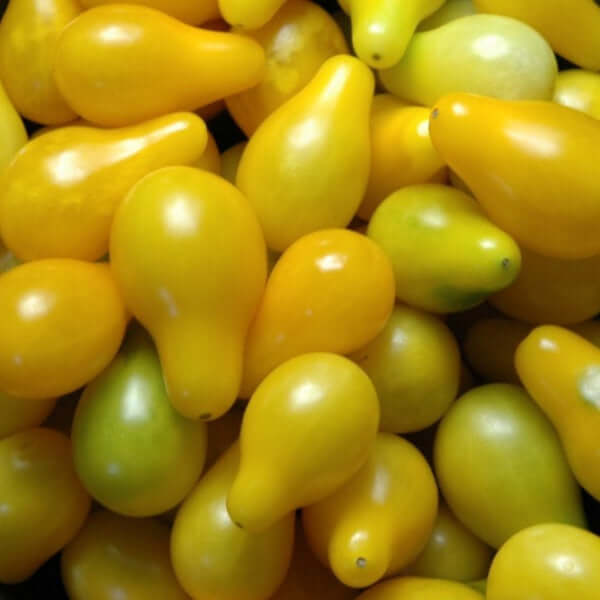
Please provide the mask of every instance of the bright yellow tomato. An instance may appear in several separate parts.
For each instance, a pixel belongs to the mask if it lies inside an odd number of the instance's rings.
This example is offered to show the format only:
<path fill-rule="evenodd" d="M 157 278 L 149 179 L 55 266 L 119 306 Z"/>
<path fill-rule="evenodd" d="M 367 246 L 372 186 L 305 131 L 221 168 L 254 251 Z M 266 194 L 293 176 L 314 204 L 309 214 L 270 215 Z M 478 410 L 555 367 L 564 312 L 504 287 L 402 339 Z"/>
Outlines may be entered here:
<path fill-rule="evenodd" d="M 363 219 L 368 221 L 377 207 L 389 194 L 408 185 L 431 182 L 445 183 L 447 176 L 445 165 L 433 147 L 429 134 L 429 110 L 423 107 L 411 106 L 389 94 L 380 94 L 375 96 L 371 111 L 371 168 L 367 190 L 357 214 Z"/>
<path fill-rule="evenodd" d="M 585 113 L 595 118 L 600 119 L 600 74 L 594 72 L 575 69 L 559 72 L 556 82 L 554 93 L 554 102 Z"/>
<path fill-rule="evenodd" d="M 259 29 L 244 33 L 257 41 L 266 51 L 266 70 L 263 80 L 256 86 L 237 95 L 227 98 L 226 102 L 229 112 L 246 135 L 251 136 L 268 115 L 303 88 L 312 78 L 324 61 L 335 55 L 349 52 L 343 35 L 336 22 L 325 10 L 308 0 L 289 0 L 268 23 Z"/>
<path fill-rule="evenodd" d="M 430 134 L 434 145 L 444 160 L 465 182 L 492 220 L 524 247 L 539 254 L 566 259 L 586 258 L 600 253 L 600 236 L 597 231 L 600 218 L 600 180 L 595 159 L 600 142 L 600 120 L 551 102 L 510 101 L 469 94 L 450 94 L 437 101 L 430 120 Z M 483 131 L 487 143 L 481 144 Z"/>
<path fill-rule="evenodd" d="M 379 421 L 379 407 L 374 386 L 366 374 L 350 360 L 335 354 L 309 353 L 286 361 L 264 379 L 251 398 L 242 421 L 240 466 L 228 495 L 227 507 L 232 519 L 247 531 L 262 532 L 279 519 L 299 508 L 313 504 L 331 495 L 355 474 L 369 457 L 377 432 Z"/>
<path fill-rule="evenodd" d="M 3 342 L 0 346 L 0 391 L 19 397 L 35 399 L 60 396 L 75 390 L 89 381 L 107 366 L 118 350 L 124 335 L 127 317 L 120 293 L 107 265 L 63 259 L 49 259 L 25 264 L 15 268 L 0 276 L 0 338 Z"/>
<path fill-rule="evenodd" d="M 77 0 L 11 0 L 0 24 L 0 75 L 9 95 L 20 113 L 29 119 L 42 124 L 59 124 L 74 120 L 77 116 L 61 95 L 54 80 L 53 73 L 57 41 L 64 27 L 82 11 Z"/>
<path fill-rule="evenodd" d="M 285 0 L 253 0 L 250 2 L 247 0 L 219 0 L 219 8 L 225 20 L 233 26 L 249 29 L 255 29 L 265 25 L 268 21 L 272 19 L 280 7 L 284 4 Z"/>
<path fill-rule="evenodd" d="M 600 456 L 597 449 L 597 442 L 600 432 L 600 349 L 577 334 L 556 326 L 543 326 L 537 328 L 520 344 L 515 357 L 516 368 L 525 386 L 556 428 L 566 452 L 571 467 L 580 484 L 593 496 L 600 501 Z"/>
<path fill-rule="evenodd" d="M 600 255 L 585 259 L 575 260 L 563 260 L 547 257 L 522 249 L 522 259 L 521 270 L 513 285 L 490 297 L 490 303 L 504 313 L 514 318 L 534 324 L 542 324 L 549 323 L 565 325 L 576 323 L 592 318 L 600 311 Z"/>
<path fill-rule="evenodd" d="M 483 596 L 475 590 L 456 582 L 439 579 L 431 579 L 412 577 L 401 577 L 378 584 L 359 596 L 356 600 L 484 600 Z"/>
<path fill-rule="evenodd" d="M 528 0 L 524 2 L 512 0 L 473 0 L 478 11 L 507 15 L 530 25 L 539 31 L 551 44 L 555 51 L 581 67 L 593 70 L 600 70 L 600 47 L 597 42 L 600 31 L 600 7 L 595 0 Z"/>
<path fill-rule="evenodd" d="M 215 419 L 227 412 L 237 398 L 242 374 L 242 361 L 246 334 L 263 292 L 266 275 L 266 254 L 263 236 L 252 208 L 240 191 L 223 179 L 211 173 L 189 167 L 171 167 L 156 171 L 140 181 L 120 205 L 113 224 L 110 248 L 111 264 L 128 307 L 152 335 L 158 348 L 170 401 L 187 418 Z M 148 260 L 150 247 L 154 259 Z"/>
<path fill-rule="evenodd" d="M 195 25 L 202 24 L 207 24 L 207 22 L 219 18 L 220 14 L 218 7 L 218 0 L 127 0 L 127 4 L 133 5 L 137 4 L 157 9 L 170 15 L 183 22 Z M 114 0 L 79 0 L 80 4 L 86 9 L 107 4 L 114 4 Z"/>
<path fill-rule="evenodd" d="M 193 110 L 253 86 L 262 79 L 264 66 L 264 51 L 258 43 L 244 36 L 201 29 L 183 23 L 163 13 L 147 7 L 122 4 L 110 4 L 86 10 L 63 30 L 58 41 L 54 74 L 58 88 L 72 108 L 81 116 L 90 122 L 109 127 L 128 125 L 179 110 Z"/>
<path fill-rule="evenodd" d="M 359 471 L 333 494 L 303 510 L 303 523 L 309 544 L 323 563 L 331 568 L 341 582 L 355 588 L 364 588 L 374 584 L 382 578 L 396 574 L 420 554 L 431 534 L 438 507 L 438 491 L 432 471 L 422 454 L 409 442 L 395 435 L 380 432 L 377 437 L 369 458 Z"/>
<path fill-rule="evenodd" d="M 269 116 L 251 138 L 242 157 L 238 170 L 237 185 L 245 193 L 258 216 L 269 248 L 281 252 L 302 236 L 318 230 L 335 227 L 346 227 L 351 221 L 359 207 L 366 188 L 370 166 L 370 110 L 374 86 L 374 78 L 370 69 L 355 57 L 340 55 L 327 59 L 308 84 Z"/>
<path fill-rule="evenodd" d="M 73 538 L 84 522 L 90 507 L 90 499 L 77 478 L 73 465 L 69 440 L 62 434 L 49 429 L 37 428 L 15 434 L 0 441 L 0 508 L 0 547 L 4 549 L 0 554 L 0 583 L 14 583 L 22 581 L 31 576 L 47 559 L 60 550 Z"/>
<path fill-rule="evenodd" d="M 0 392 L 0 439 L 21 431 L 40 425 L 53 411 L 56 403 L 56 399 L 28 399 L 16 398 Z"/>
<path fill-rule="evenodd" d="M 173 528 L 171 540 L 171 558 L 178 580 L 194 600 L 253 600 L 270 598 L 283 581 L 291 561 L 294 541 L 294 514 L 290 513 L 279 518 L 262 533 L 248 533 L 233 522 L 226 507 L 226 497 L 237 472 L 240 460 L 239 444 L 234 444 L 200 481 L 179 509 Z"/>
<path fill-rule="evenodd" d="M 174 113 L 134 126 L 107 130 L 87 125 L 57 128 L 30 141 L 7 169 L 3 187 L 0 193 L 0 227 L 5 243 L 20 259 L 27 260 L 58 257 L 97 260 L 107 253 L 109 233 L 115 210 L 129 190 L 144 175 L 163 166 L 189 164 L 199 159 L 206 147 L 207 136 L 205 123 L 193 113 Z"/>
<path fill-rule="evenodd" d="M 508 540 L 498 552 L 491 566 L 487 584 L 487 600 L 564 600 L 568 599 L 587 600 L 597 600 L 600 587 L 600 571 L 598 567 L 600 560 L 600 537 L 581 529 L 565 525 L 555 523 L 540 525 L 523 530 Z"/>
<path fill-rule="evenodd" d="M 21 148 L 26 144 L 28 138 L 23 122 L 7 95 L 2 83 L 0 83 L 0 130 L 2 133 L 0 140 L 0 170 L 3 170 L 10 163 L 17 152 Z M 0 240 L 0 257 L 2 256 L 2 244 Z M 2 259 L 0 258 L 0 265 Z"/>
<path fill-rule="evenodd" d="M 277 262 L 269 278 L 265 292 L 249 332 L 246 346 L 241 397 L 248 398 L 266 375 L 285 360 L 306 352 L 323 351 L 347 354 L 365 345 L 382 330 L 393 308 L 394 298 L 394 281 L 390 262 L 379 247 L 364 236 L 354 232 L 339 229 L 319 231 L 303 237 L 290 247 Z"/>
<path fill-rule="evenodd" d="M 380 430 L 396 433 L 404 433 L 421 430 L 431 425 L 440 418 L 457 395 L 460 375 L 460 353 L 455 339 L 446 325 L 433 315 L 399 304 L 394 310 L 383 331 L 368 344 L 349 356 L 369 375 L 376 387 L 381 408 Z"/>
<path fill-rule="evenodd" d="M 473 4 L 473 0 L 446 0 L 446 2 L 435 12 L 429 17 L 421 22 L 418 27 L 418 31 L 427 31 L 439 27 L 459 18 L 470 15 L 475 14 L 476 10 Z"/>
<path fill-rule="evenodd" d="M 125 518 L 102 510 L 92 514 L 83 528 L 74 540 L 70 542 L 63 552 L 61 561 L 62 579 L 71 600 L 146 600 L 153 598 L 164 600 L 188 600 L 187 596 L 181 588 L 174 575 L 169 556 L 169 530 L 167 526 L 153 519 L 139 519 Z"/>
<path fill-rule="evenodd" d="M 440 505 L 432 534 L 425 548 L 414 563 L 407 568 L 406 572 L 416 576 L 452 580 L 463 582 L 467 582 L 486 577 L 493 555 L 492 549 L 478 538 L 459 521 L 444 504 Z"/>

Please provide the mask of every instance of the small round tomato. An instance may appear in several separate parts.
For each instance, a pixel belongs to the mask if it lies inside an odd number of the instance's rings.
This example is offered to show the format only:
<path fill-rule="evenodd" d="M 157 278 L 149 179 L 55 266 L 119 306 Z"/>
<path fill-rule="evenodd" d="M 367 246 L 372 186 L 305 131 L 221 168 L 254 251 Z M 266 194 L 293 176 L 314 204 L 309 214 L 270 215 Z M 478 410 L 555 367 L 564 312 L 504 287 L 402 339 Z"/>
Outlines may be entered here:
<path fill-rule="evenodd" d="M 134 519 L 121 517 L 105 511 L 100 511 L 91 515 L 85 526 L 79 534 L 65 549 L 62 556 L 62 578 L 71 600 L 148 600 L 152 598 L 159 600 L 189 600 L 177 582 L 170 562 L 169 549 L 169 528 L 155 519 Z"/>
<path fill-rule="evenodd" d="M 124 334 L 127 318 L 125 308 L 118 289 L 106 265 L 67 259 L 49 259 L 23 264 L 0 276 L 0 340 L 0 391 L 19 397 L 34 399 L 61 396 L 77 389 L 95 377 L 110 361 L 118 350 Z"/>

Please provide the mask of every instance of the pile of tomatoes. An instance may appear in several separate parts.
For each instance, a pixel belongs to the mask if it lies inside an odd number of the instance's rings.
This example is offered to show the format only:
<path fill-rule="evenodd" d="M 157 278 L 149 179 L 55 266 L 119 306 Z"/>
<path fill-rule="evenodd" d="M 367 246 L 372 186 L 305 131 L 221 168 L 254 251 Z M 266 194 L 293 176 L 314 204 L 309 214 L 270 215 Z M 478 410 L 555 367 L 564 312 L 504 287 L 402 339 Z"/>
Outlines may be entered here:
<path fill-rule="evenodd" d="M 60 554 L 61 580 L 70 600 L 566 600 L 596 600 L 600 595 L 600 539 L 588 522 L 600 499 L 600 289 L 600 4 L 591 0 L 341 0 L 322 5 L 312 0 L 130 0 L 9 0 L 0 29 L 0 585 L 25 583 L 51 558 Z M 236 124 L 242 141 L 231 146 L 225 123 Z"/>

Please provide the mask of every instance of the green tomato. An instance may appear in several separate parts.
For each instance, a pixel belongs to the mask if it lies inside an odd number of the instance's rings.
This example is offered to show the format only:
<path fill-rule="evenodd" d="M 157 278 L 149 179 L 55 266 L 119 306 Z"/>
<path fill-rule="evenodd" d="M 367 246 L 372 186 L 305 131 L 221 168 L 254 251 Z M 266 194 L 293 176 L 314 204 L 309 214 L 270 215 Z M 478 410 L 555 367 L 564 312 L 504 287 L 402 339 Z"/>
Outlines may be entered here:
<path fill-rule="evenodd" d="M 542 412 L 521 387 L 505 384 L 492 384 L 475 388 L 461 397 L 450 409 L 440 424 L 435 441 L 434 459 L 437 478 L 443 494 L 454 514 L 478 537 L 493 547 L 500 547 L 512 534 L 535 524 L 556 522 L 586 527 L 580 491 L 572 474 L 555 430 Z"/>
<path fill-rule="evenodd" d="M 185 419 L 171 406 L 164 384 L 158 355 L 148 335 L 138 326 L 131 331 L 124 346 L 109 367 L 85 389 L 77 408 L 73 424 L 72 437 L 75 467 L 84 485 L 95 499 L 112 511 L 129 516 L 151 516 L 167 511 L 179 503 L 192 488 L 200 476 L 205 462 L 207 437 L 205 424 Z"/>

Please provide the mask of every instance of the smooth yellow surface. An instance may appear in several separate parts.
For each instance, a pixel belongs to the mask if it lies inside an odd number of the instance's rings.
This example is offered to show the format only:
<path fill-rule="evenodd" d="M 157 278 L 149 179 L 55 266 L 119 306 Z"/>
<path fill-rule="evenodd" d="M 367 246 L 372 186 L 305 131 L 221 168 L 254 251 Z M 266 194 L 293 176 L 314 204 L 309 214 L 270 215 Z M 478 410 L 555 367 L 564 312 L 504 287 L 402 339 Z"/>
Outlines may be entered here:
<path fill-rule="evenodd" d="M 297 524 L 294 545 L 294 551 L 291 564 L 283 584 L 269 600 L 306 600 L 310 599 L 339 600 L 346 600 L 355 599 L 356 591 L 342 584 L 329 569 L 319 562 L 308 545 L 299 518 Z"/>
<path fill-rule="evenodd" d="M 245 36 L 201 29 L 185 24 L 163 13 L 147 7 L 122 4 L 110 4 L 87 10 L 70 24 L 60 36 L 56 53 L 55 80 L 65 99 L 78 114 L 90 122 L 109 127 L 128 125 L 179 110 L 193 110 L 256 85 L 262 79 L 264 67 L 264 51 L 260 45 Z"/>
<path fill-rule="evenodd" d="M 219 458 L 239 437 L 244 410 L 242 406 L 234 405 L 227 413 L 220 418 L 207 424 L 208 437 L 208 441 L 206 461 L 206 470 L 212 466 Z"/>
<path fill-rule="evenodd" d="M 127 317 L 119 290 L 107 266 L 65 259 L 49 259 L 25 264 L 15 268 L 0 276 L 0 340 L 0 391 L 18 397 L 36 399 L 62 396 L 86 384 L 103 370 L 116 354 L 123 338 Z"/>
<path fill-rule="evenodd" d="M 556 52 L 581 67 L 593 70 L 600 70 L 600 46 L 597 41 L 600 34 L 600 6 L 593 0 L 529 0 L 525 2 L 510 0 L 473 0 L 478 11 L 496 13 L 509 16 L 529 24 L 540 32 L 550 43 Z"/>
<path fill-rule="evenodd" d="M 382 578 L 396 574 L 420 553 L 431 535 L 438 507 L 438 491 L 432 471 L 422 454 L 409 442 L 393 434 L 379 433 L 368 460 L 356 474 L 333 494 L 303 510 L 303 523 L 309 544 L 323 563 L 329 566 L 343 583 L 354 588 L 364 588 L 374 584 Z"/>
<path fill-rule="evenodd" d="M 412 577 L 400 577 L 379 584 L 359 596 L 356 600 L 485 600 L 481 594 L 465 585 L 455 582 L 436 579 L 431 579 Z"/>
<path fill-rule="evenodd" d="M 352 38 L 354 50 L 358 57 L 371 67 L 378 69 L 385 69 L 393 66 L 402 58 L 414 34 L 418 24 L 424 19 L 436 11 L 443 5 L 445 0 L 404 0 L 400 3 L 396 0 L 340 0 L 340 6 L 351 16 L 352 26 Z"/>
<path fill-rule="evenodd" d="M 431 182 L 444 183 L 448 175 L 445 165 L 433 147 L 429 133 L 429 110 L 423 107 L 410 106 L 390 94 L 379 94 L 374 97 L 371 112 L 371 167 L 368 185 L 358 212 L 359 217 L 368 221 L 377 207 L 389 195 L 399 189 L 408 185 Z"/>
<path fill-rule="evenodd" d="M 32 121 L 44 124 L 60 124 L 74 120 L 77 116 L 59 92 L 53 77 L 57 41 L 64 27 L 82 11 L 78 0 L 11 0 L 2 19 L 0 27 L 0 75 L 10 97 L 21 114 Z"/>
<path fill-rule="evenodd" d="M 385 89 L 401 98 L 414 103 L 432 106 L 442 95 L 454 92 L 468 92 L 512 100 L 517 99 L 546 100 L 551 98 L 557 71 L 557 63 L 551 48 L 544 38 L 528 26 L 515 20 L 495 15 L 471 15 L 450 22 L 435 29 L 415 34 L 402 60 L 395 66 L 380 73 L 382 83 Z"/>
<path fill-rule="evenodd" d="M 209 131 L 208 133 L 207 144 L 205 150 L 198 160 L 195 161 L 191 166 L 213 173 L 217 175 L 221 175 L 221 157 L 214 137 Z"/>
<path fill-rule="evenodd" d="M 0 439 L 21 431 L 40 425 L 53 411 L 56 403 L 56 399 L 28 399 L 16 398 L 0 392 Z"/>
<path fill-rule="evenodd" d="M 589 71 L 577 69 L 573 69 L 560 72 L 557 78 L 553 98 L 554 102 L 585 113 L 595 118 L 600 119 L 600 74 Z"/>
<path fill-rule="evenodd" d="M 286 2 L 271 20 L 259 29 L 246 33 L 258 42 L 264 48 L 266 56 L 266 68 L 264 78 L 257 86 L 226 99 L 228 111 L 246 135 L 251 136 L 267 116 L 302 89 L 313 77 L 324 61 L 335 55 L 348 53 L 348 47 L 342 32 L 333 18 L 323 9 L 311 1 L 305 0 L 291 0 Z"/>
<path fill-rule="evenodd" d="M 477 374 L 489 382 L 520 383 L 519 378 L 514 366 L 514 354 L 519 344 L 525 339 L 532 329 L 531 325 L 513 319 L 490 318 L 477 321 L 469 328 L 463 346 L 464 354 L 469 364 Z"/>
<path fill-rule="evenodd" d="M 290 513 L 274 521 L 272 525 L 261 533 L 249 533 L 241 529 L 231 520 L 226 507 L 226 497 L 237 471 L 240 459 L 239 444 L 235 444 L 219 460 L 202 479 L 180 508 L 173 527 L 171 541 L 171 556 L 176 575 L 187 593 L 195 600 L 267 600 L 283 582 L 292 557 L 294 541 L 294 514 Z"/>
<path fill-rule="evenodd" d="M 71 430 L 75 468 L 80 479 L 93 498 L 113 512 L 132 517 L 148 517 L 163 513 L 179 504 L 196 484 L 203 470 L 206 455 L 207 439 L 206 423 L 194 421 L 182 417 L 169 402 L 157 353 L 148 335 L 141 327 L 133 325 L 120 351 L 108 367 L 86 387 L 78 403 Z"/>
<path fill-rule="evenodd" d="M 487 590 L 487 600 L 564 600 L 568 598 L 580 600 L 597 600 L 600 584 L 600 572 L 597 567 L 600 560 L 600 537 L 584 530 L 560 524 L 545 524 L 529 528 L 516 534 L 500 549 L 493 562 L 488 579 Z"/>
<path fill-rule="evenodd" d="M 246 333 L 263 292 L 266 276 L 266 251 L 261 231 L 251 207 L 244 196 L 225 180 L 210 173 L 189 167 L 171 167 L 156 171 L 142 179 L 131 191 L 118 209 L 112 229 L 110 248 L 111 264 L 129 309 L 151 334 L 158 348 L 167 388 L 172 403 L 183 415 L 192 418 L 215 419 L 227 412 L 237 397 L 242 374 L 242 362 Z M 149 260 L 149 248 L 154 259 Z"/>
<path fill-rule="evenodd" d="M 218 6 L 218 0 L 127 0 L 127 4 L 133 5 L 137 4 L 153 8 L 159 10 L 172 16 L 181 21 L 194 25 L 203 24 L 219 18 L 220 14 Z M 78 0 L 85 9 L 107 4 L 115 4 L 114 0 Z"/>
<path fill-rule="evenodd" d="M 453 513 L 478 537 L 494 548 L 498 548 L 512 535 L 523 528 L 544 522 L 562 522 L 584 527 L 585 521 L 579 488 L 571 472 L 556 432 L 543 413 L 521 387 L 505 384 L 490 384 L 470 390 L 454 404 L 441 422 L 436 435 L 434 453 L 435 470 L 441 491 Z"/>
<path fill-rule="evenodd" d="M 65 549 L 61 558 L 62 579 L 71 600 L 147 600 L 154 597 L 163 600 L 185 600 L 189 598 L 181 588 L 174 575 L 169 556 L 169 528 L 157 520 L 124 518 L 103 510 L 92 514 L 79 534 Z"/>
<path fill-rule="evenodd" d="M 467 582 L 486 577 L 493 555 L 492 549 L 469 531 L 452 513 L 444 504 L 440 505 L 432 534 L 425 548 L 416 560 L 407 568 L 406 572 L 416 576 L 452 580 L 463 582 Z"/>
<path fill-rule="evenodd" d="M 460 376 L 460 354 L 456 340 L 446 325 L 437 317 L 404 305 L 397 305 L 384 329 L 373 341 L 349 356 L 368 374 L 376 387 L 381 409 L 380 430 L 395 433 L 405 433 L 421 430 L 433 424 L 443 415 L 457 395 Z"/>
<path fill-rule="evenodd" d="M 585 259 L 573 260 L 564 260 L 543 256 L 522 248 L 522 263 L 519 275 L 510 287 L 490 297 L 490 303 L 500 311 L 514 318 L 534 324 L 544 324 L 548 323 L 566 325 L 577 323 L 593 317 L 600 312 L 600 255 Z M 568 210 L 572 203 L 571 199 L 565 204 L 564 211 Z"/>
<path fill-rule="evenodd" d="M 554 326 L 542 326 L 535 329 L 520 345 L 515 356 L 516 368 L 526 388 L 553 424 L 560 437 L 572 470 L 579 482 L 591 495 L 600 500 L 600 458 L 597 447 L 600 434 L 600 393 L 598 383 L 600 379 L 600 349 L 589 341 L 566 329 Z"/>
<path fill-rule="evenodd" d="M 248 29 L 255 29 L 261 27 L 271 20 L 282 5 L 284 4 L 285 0 L 253 0 L 250 2 L 247 0 L 219 0 L 219 9 L 225 20 L 233 26 Z"/>
<path fill-rule="evenodd" d="M 250 400 L 242 423 L 240 467 L 228 495 L 227 506 L 232 519 L 247 531 L 264 531 L 280 518 L 298 508 L 313 504 L 332 494 L 356 473 L 368 458 L 376 436 L 379 420 L 379 408 L 376 392 L 368 376 L 348 359 L 335 354 L 311 353 L 294 358 L 281 365 L 265 378 Z"/>
<path fill-rule="evenodd" d="M 200 157 L 206 146 L 207 134 L 204 122 L 193 113 L 175 113 L 134 126 L 109 130 L 86 126 L 57 128 L 30 141 L 7 169 L 0 195 L 0 231 L 7 246 L 22 260 L 60 257 L 87 260 L 97 260 L 107 253 L 110 228 L 116 209 L 132 186 L 147 173 L 164 166 L 192 163 Z"/>
<path fill-rule="evenodd" d="M 367 185 L 370 163 L 369 122 L 374 80 L 371 70 L 355 57 L 340 55 L 327 60 L 308 84 L 292 98 L 282 105 L 265 120 L 250 140 L 240 162 L 237 178 L 238 187 L 245 193 L 256 212 L 264 232 L 268 247 L 273 250 L 282 251 L 303 235 L 330 227 L 344 227 L 349 224 L 360 204 Z"/>
<path fill-rule="evenodd" d="M 477 13 L 472 0 L 447 0 L 442 6 L 428 18 L 423 20 L 418 27 L 418 31 L 428 31 L 436 28 L 462 17 L 471 15 Z"/>
<path fill-rule="evenodd" d="M 26 144 L 28 137 L 22 119 L 9 99 L 1 82 L 0 83 L 0 170 L 3 170 L 12 160 L 17 152 Z M 3 247 L 0 241 L 0 250 Z"/>
<path fill-rule="evenodd" d="M 408 186 L 392 194 L 378 207 L 369 224 L 367 235 L 382 247 L 391 260 L 394 268 L 397 298 L 402 301 L 431 312 L 447 313 L 464 311 L 484 301 L 491 294 L 510 285 L 520 271 L 520 250 L 511 238 L 487 219 L 474 199 L 460 191 L 444 185 L 424 184 Z"/>
<path fill-rule="evenodd" d="M 305 352 L 323 351 L 345 354 L 358 350 L 382 331 L 394 305 L 394 282 L 391 264 L 381 249 L 365 236 L 348 230 L 325 230 L 305 236 L 290 247 L 277 262 L 270 276 L 260 305 L 249 332 L 245 352 L 243 381 L 240 396 L 247 399 L 267 374 L 284 361 Z"/>
<path fill-rule="evenodd" d="M 90 508 L 90 499 L 78 480 L 73 467 L 69 440 L 65 435 L 49 429 L 36 428 L 15 434 L 0 441 L 0 507 L 0 547 L 4 550 L 0 555 L 0 583 L 15 583 L 23 581 L 32 575 L 44 562 L 61 549 L 72 539 L 83 524 Z"/>
<path fill-rule="evenodd" d="M 521 102 L 501 100 L 466 94 L 451 94 L 439 101 L 432 112 L 430 132 L 434 145 L 442 157 L 465 182 L 493 221 L 529 250 L 548 256 L 567 259 L 586 258 L 600 253 L 600 238 L 597 234 L 597 223 L 600 218 L 600 184 L 595 157 L 600 141 L 600 122 L 584 114 L 550 102 Z M 486 144 L 480 143 L 484 131 Z"/>
<path fill-rule="evenodd" d="M 236 184 L 237 174 L 240 160 L 248 142 L 241 142 L 224 151 L 221 155 L 221 176 L 234 185 Z"/>

